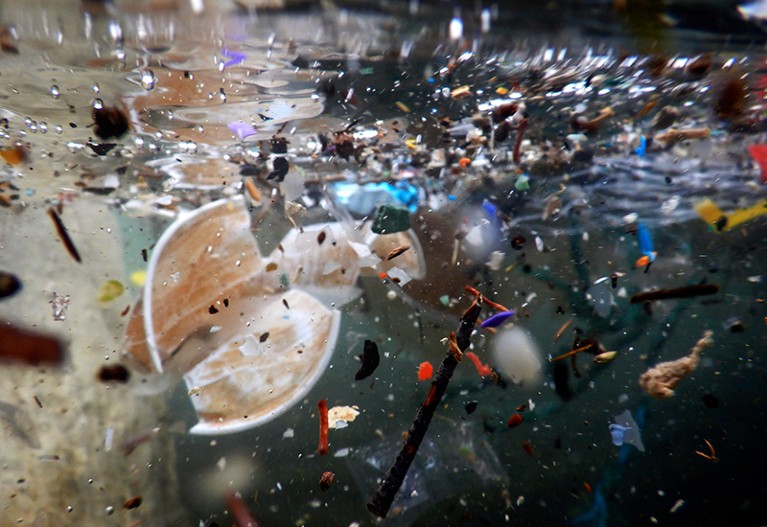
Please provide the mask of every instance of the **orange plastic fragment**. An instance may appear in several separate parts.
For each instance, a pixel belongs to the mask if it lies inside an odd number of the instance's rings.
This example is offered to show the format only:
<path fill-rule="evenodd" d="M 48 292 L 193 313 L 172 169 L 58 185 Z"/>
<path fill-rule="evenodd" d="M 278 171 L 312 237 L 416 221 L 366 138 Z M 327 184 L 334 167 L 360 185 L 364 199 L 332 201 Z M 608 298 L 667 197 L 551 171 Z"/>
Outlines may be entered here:
<path fill-rule="evenodd" d="M 650 262 L 650 257 L 646 255 L 645 255 L 636 260 L 635 266 L 638 267 L 643 267 L 649 264 Z"/>
<path fill-rule="evenodd" d="M 418 370 L 418 381 L 424 381 L 430 379 L 433 375 L 433 367 L 428 361 L 424 361 L 419 365 Z"/>
<path fill-rule="evenodd" d="M 254 183 L 251 178 L 246 178 L 245 183 L 246 189 L 250 197 L 255 201 L 260 202 L 261 200 L 261 194 L 260 192 Z"/>
<path fill-rule="evenodd" d="M 462 157 L 459 161 L 459 165 L 461 168 L 465 168 L 471 164 L 471 159 L 466 157 Z"/>
<path fill-rule="evenodd" d="M 23 163 L 26 159 L 26 153 L 23 147 L 19 145 L 12 146 L 14 147 L 8 148 L 0 149 L 0 156 L 9 164 L 14 166 Z"/>
<path fill-rule="evenodd" d="M 487 365 L 483 365 L 478 357 L 475 353 L 468 351 L 463 354 L 472 361 L 476 369 L 478 374 L 482 377 L 484 377 L 492 375 L 492 369 Z"/>

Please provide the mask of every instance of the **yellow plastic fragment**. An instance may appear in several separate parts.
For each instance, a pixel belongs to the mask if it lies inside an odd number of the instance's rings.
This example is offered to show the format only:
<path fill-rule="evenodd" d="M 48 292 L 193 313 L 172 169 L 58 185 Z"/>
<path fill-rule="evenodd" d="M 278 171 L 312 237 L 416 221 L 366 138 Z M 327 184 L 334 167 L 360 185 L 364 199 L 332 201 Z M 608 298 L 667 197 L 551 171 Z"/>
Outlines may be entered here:
<path fill-rule="evenodd" d="M 396 101 L 395 104 L 400 110 L 406 113 L 408 113 L 411 111 L 409 107 L 404 103 L 400 101 Z"/>
<path fill-rule="evenodd" d="M 698 214 L 707 224 L 714 225 L 726 214 L 709 198 L 704 198 L 694 205 L 695 210 Z"/>
<path fill-rule="evenodd" d="M 728 231 L 740 225 L 763 215 L 767 215 L 767 199 L 763 199 L 749 207 L 741 208 L 729 213 L 722 211 L 710 198 L 705 198 L 694 205 L 695 210 L 698 214 L 705 222 L 713 227 L 716 232 Z"/>
<path fill-rule="evenodd" d="M 146 279 L 146 270 L 138 270 L 131 273 L 130 277 L 130 282 L 135 286 L 139 287 L 143 287 L 145 283 Z"/>
<path fill-rule="evenodd" d="M 124 285 L 120 281 L 113 279 L 109 279 L 102 283 L 98 292 L 98 302 L 109 302 L 121 296 L 124 292 Z"/>
<path fill-rule="evenodd" d="M 597 355 L 593 358 L 593 362 L 597 364 L 605 364 L 614 360 L 617 355 L 617 351 L 608 351 Z"/>

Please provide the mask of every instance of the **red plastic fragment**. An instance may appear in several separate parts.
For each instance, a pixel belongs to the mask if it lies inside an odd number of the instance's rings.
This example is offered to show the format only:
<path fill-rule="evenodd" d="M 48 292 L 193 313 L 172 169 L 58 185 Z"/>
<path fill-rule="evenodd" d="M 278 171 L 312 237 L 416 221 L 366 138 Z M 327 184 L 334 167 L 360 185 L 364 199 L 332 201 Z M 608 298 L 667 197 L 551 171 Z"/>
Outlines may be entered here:
<path fill-rule="evenodd" d="M 521 414 L 516 413 L 512 415 L 509 419 L 507 423 L 508 428 L 513 428 L 521 424 L 523 419 Z"/>
<path fill-rule="evenodd" d="M 757 164 L 759 165 L 760 171 L 760 179 L 762 184 L 767 183 L 767 145 L 761 144 L 754 145 L 749 145 L 747 148 L 749 153 Z"/>

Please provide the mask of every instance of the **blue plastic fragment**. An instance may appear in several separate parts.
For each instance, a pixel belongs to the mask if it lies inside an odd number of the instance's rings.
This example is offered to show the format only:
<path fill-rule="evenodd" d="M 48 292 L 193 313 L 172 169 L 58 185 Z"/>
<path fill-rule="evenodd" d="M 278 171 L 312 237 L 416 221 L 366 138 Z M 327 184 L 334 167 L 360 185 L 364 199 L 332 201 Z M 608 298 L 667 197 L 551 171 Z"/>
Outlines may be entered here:
<path fill-rule="evenodd" d="M 496 224 L 500 224 L 500 219 L 498 213 L 498 208 L 494 204 L 487 200 L 483 200 L 482 206 L 486 214 L 492 223 Z"/>
<path fill-rule="evenodd" d="M 618 446 L 622 446 L 624 442 L 624 438 L 626 433 L 631 428 L 617 424 L 613 423 L 609 425 L 609 430 L 611 434 L 612 440 L 613 445 Z"/>
<path fill-rule="evenodd" d="M 640 250 L 644 256 L 648 257 L 650 263 L 656 259 L 656 254 L 650 234 L 644 224 L 639 223 L 637 227 L 637 236 Z"/>
<path fill-rule="evenodd" d="M 640 142 L 639 146 L 635 149 L 635 153 L 640 157 L 644 157 L 646 154 L 646 138 L 643 134 L 640 137 Z"/>
<path fill-rule="evenodd" d="M 371 214 L 378 206 L 384 205 L 405 206 L 411 214 L 416 211 L 424 194 L 424 190 L 406 181 L 399 181 L 395 183 L 369 183 L 362 185 L 346 182 L 333 183 L 330 187 L 336 199 L 354 214 L 363 216 Z"/>
<path fill-rule="evenodd" d="M 497 327 L 501 325 L 514 314 L 514 310 L 510 310 L 497 313 L 494 315 L 483 321 L 480 325 L 481 328 L 493 328 Z"/>

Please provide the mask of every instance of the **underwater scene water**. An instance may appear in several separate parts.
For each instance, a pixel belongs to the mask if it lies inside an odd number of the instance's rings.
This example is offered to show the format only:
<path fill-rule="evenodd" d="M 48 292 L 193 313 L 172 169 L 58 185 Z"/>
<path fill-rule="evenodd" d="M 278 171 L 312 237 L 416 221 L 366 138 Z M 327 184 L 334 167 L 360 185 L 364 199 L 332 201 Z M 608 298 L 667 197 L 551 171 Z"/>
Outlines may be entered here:
<path fill-rule="evenodd" d="M 498 4 L 220 1 L 2 1 L 0 14 L 0 525 L 210 526 L 767 526 L 765 358 L 767 319 L 767 147 L 765 42 L 760 5 L 655 3 Z"/>

